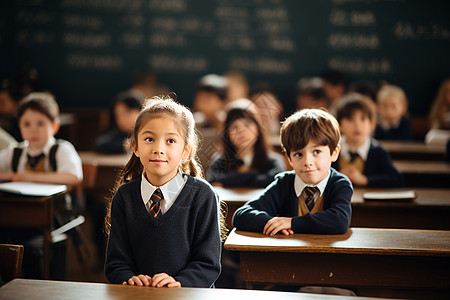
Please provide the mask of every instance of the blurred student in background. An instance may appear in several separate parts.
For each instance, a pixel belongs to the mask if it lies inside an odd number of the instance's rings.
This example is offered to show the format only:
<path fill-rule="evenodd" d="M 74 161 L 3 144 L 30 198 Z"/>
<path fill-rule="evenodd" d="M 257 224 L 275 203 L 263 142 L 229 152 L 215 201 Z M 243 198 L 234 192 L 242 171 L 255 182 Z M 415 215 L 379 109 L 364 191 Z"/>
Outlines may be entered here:
<path fill-rule="evenodd" d="M 225 77 L 215 74 L 209 74 L 202 77 L 199 81 L 196 87 L 193 104 L 194 116 L 197 127 L 202 128 L 212 128 L 219 130 L 222 123 L 225 117 L 224 116 L 223 108 L 226 102 L 228 95 L 228 81 Z"/>
<path fill-rule="evenodd" d="M 130 134 L 134 126 L 135 121 L 141 110 L 142 103 L 137 97 L 129 97 L 126 95 L 119 95 L 117 99 L 115 100 L 112 111 L 112 117 L 114 128 L 97 139 L 95 147 L 95 151 L 100 153 L 113 154 L 127 153 L 131 149 L 128 140 Z M 122 96 L 126 96 L 123 99 Z"/>
<path fill-rule="evenodd" d="M 337 109 L 337 119 L 339 123 L 342 136 L 341 143 L 341 150 L 337 161 L 332 164 L 334 168 L 347 176 L 355 186 L 382 187 L 397 187 L 403 185 L 403 177 L 394 166 L 389 153 L 385 150 L 381 144 L 371 137 L 371 133 L 374 125 L 373 121 L 375 114 L 369 99 L 359 94 L 354 93 L 348 95 L 340 100 Z"/>
<path fill-rule="evenodd" d="M 394 85 L 385 85 L 377 92 L 377 109 L 378 115 L 376 128 L 374 136 L 376 139 L 383 140 L 413 140 L 413 131 L 412 122 L 408 114 L 408 103 L 406 95 L 403 89 Z"/>
<path fill-rule="evenodd" d="M 258 109 L 262 124 L 266 132 L 269 137 L 275 137 L 279 139 L 280 132 L 281 120 L 283 113 L 283 106 L 269 84 L 260 83 L 255 85 L 254 85 L 250 91 L 250 98 Z"/>
<path fill-rule="evenodd" d="M 286 168 L 283 157 L 279 154 L 271 151 L 267 143 L 266 136 L 262 127 L 258 109 L 250 100 L 244 99 L 232 101 L 227 108 L 227 115 L 222 136 L 222 144 L 223 152 L 216 155 L 212 160 L 206 178 L 209 182 L 215 185 L 227 187 L 264 187 L 273 181 L 274 177 L 277 173 L 285 170 Z"/>
<path fill-rule="evenodd" d="M 13 137 L 16 141 L 22 141 L 22 138 L 18 124 L 17 113 L 17 108 L 22 96 L 17 87 L 12 84 L 10 80 L 4 80 L 1 82 L 0 91 L 0 127 Z"/>
<path fill-rule="evenodd" d="M 430 129 L 450 129 L 450 77 L 446 77 L 448 78 L 443 79 L 438 90 L 437 94 L 432 106 L 429 116 Z"/>
<path fill-rule="evenodd" d="M 20 102 L 17 112 L 19 121 L 19 125 L 24 141 L 0 151 L 0 180 L 5 181 L 37 182 L 44 183 L 62 184 L 74 186 L 81 182 L 83 175 L 81 160 L 72 144 L 67 141 L 53 138 L 59 128 L 59 108 L 52 94 L 39 92 L 30 94 Z M 24 258 L 24 272 L 26 278 L 42 278 L 42 258 L 43 254 L 42 235 L 41 230 L 25 229 L 13 229 L 3 228 L 0 232 L 0 242 L 25 245 Z M 59 201 L 55 206 L 55 212 L 62 218 L 64 213 L 70 213 L 71 209 L 68 202 L 61 206 Z"/>
<path fill-rule="evenodd" d="M 331 114 L 336 115 L 336 109 L 339 99 L 345 95 L 347 91 L 348 87 L 348 80 L 345 74 L 339 71 L 330 69 L 322 72 L 320 76 L 323 80 L 326 95 L 330 102 L 328 110 Z"/>
<path fill-rule="evenodd" d="M 237 99 L 246 98 L 248 98 L 249 94 L 249 89 L 250 89 L 249 85 L 245 76 L 242 72 L 236 71 L 230 71 L 226 73 L 225 72 L 224 77 L 227 79 L 228 83 L 227 103 Z"/>
<path fill-rule="evenodd" d="M 312 77 L 308 78 L 301 78 L 297 84 L 296 99 L 297 109 L 310 108 L 320 108 L 329 109 L 330 102 L 327 96 L 326 91 L 324 87 L 324 81 L 319 77 Z"/>

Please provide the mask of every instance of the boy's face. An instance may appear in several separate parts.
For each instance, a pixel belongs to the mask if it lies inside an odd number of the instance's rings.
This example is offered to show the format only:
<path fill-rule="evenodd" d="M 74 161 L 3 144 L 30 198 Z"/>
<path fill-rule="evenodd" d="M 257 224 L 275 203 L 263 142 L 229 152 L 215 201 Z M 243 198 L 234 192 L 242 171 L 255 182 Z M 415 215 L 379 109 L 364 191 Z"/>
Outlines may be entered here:
<path fill-rule="evenodd" d="M 395 95 L 391 94 L 378 101 L 377 110 L 379 115 L 381 119 L 386 121 L 390 124 L 393 125 L 399 122 L 403 116 L 406 112 L 406 108 L 402 101 Z"/>
<path fill-rule="evenodd" d="M 194 102 L 194 111 L 203 113 L 208 120 L 214 118 L 215 114 L 223 108 L 224 104 L 222 100 L 214 93 L 200 90 L 196 92 Z"/>
<path fill-rule="evenodd" d="M 350 119 L 346 118 L 341 118 L 340 126 L 341 134 L 345 135 L 346 139 L 346 143 L 354 147 L 358 147 L 362 145 L 370 134 L 372 130 L 372 123 L 368 115 L 364 113 L 360 110 L 355 110 L 352 115 Z"/>
<path fill-rule="evenodd" d="M 30 150 L 39 150 L 43 148 L 47 143 L 50 138 L 56 133 L 59 127 L 59 122 L 52 122 L 47 116 L 40 112 L 32 109 L 27 109 L 19 119 L 19 126 L 23 139 L 28 141 Z"/>
<path fill-rule="evenodd" d="M 312 185 L 316 185 L 327 176 L 332 163 L 338 158 L 340 148 L 339 144 L 334 151 L 330 154 L 330 147 L 318 145 L 313 141 L 311 141 L 302 149 L 290 152 L 289 162 L 291 166 L 295 171 L 296 175 L 300 177 L 306 184 Z"/>

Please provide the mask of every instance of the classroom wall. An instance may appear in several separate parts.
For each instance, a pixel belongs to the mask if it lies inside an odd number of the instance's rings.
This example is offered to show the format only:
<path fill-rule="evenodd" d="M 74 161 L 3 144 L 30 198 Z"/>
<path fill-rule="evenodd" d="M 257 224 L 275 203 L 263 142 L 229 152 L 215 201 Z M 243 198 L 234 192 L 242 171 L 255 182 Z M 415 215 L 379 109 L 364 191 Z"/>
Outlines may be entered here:
<path fill-rule="evenodd" d="M 147 69 L 153 71 L 161 81 L 177 93 L 180 101 L 191 106 L 194 87 L 198 78 L 207 73 L 223 73 L 229 70 L 241 70 L 248 76 L 250 83 L 265 81 L 272 84 L 288 112 L 294 109 L 295 84 L 300 77 L 317 75 L 326 68 L 334 68 L 343 71 L 352 79 L 384 80 L 404 87 L 410 102 L 410 110 L 413 115 L 426 115 L 442 77 L 450 74 L 450 30 L 449 5 L 447 1 L 395 0 L 329 0 L 307 1 L 281 0 L 218 0 L 214 1 L 198 0 L 59 0 L 17 0 L 0 2 L 0 51 L 1 59 L 0 78 L 10 77 L 23 63 L 29 63 L 38 69 L 42 87 L 54 92 L 62 107 L 107 107 L 112 97 L 119 91 L 128 87 L 133 72 Z"/>

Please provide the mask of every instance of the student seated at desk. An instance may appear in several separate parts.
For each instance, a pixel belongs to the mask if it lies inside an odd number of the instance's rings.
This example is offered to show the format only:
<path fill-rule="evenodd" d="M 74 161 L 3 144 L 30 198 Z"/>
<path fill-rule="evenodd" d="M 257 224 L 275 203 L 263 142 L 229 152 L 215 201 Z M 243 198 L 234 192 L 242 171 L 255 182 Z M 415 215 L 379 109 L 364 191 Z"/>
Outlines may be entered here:
<path fill-rule="evenodd" d="M 128 142 L 129 136 L 133 128 L 136 119 L 139 114 L 142 104 L 139 99 L 128 94 L 124 95 L 119 95 L 115 101 L 113 107 L 112 117 L 113 117 L 115 128 L 99 137 L 96 141 L 95 150 L 97 152 L 109 154 L 117 154 L 126 153 L 130 150 L 130 146 Z"/>
<path fill-rule="evenodd" d="M 265 132 L 261 124 L 259 112 L 255 104 L 249 100 L 245 99 L 239 99 L 228 104 L 227 115 L 223 132 L 222 141 L 223 152 L 218 154 L 213 158 L 206 177 L 208 181 L 214 185 L 229 187 L 266 187 L 274 178 L 276 174 L 285 170 L 286 168 L 283 157 L 279 154 L 271 150 L 267 143 Z"/>
<path fill-rule="evenodd" d="M 24 139 L 23 143 L 12 145 L 0 152 L 0 180 L 7 181 L 20 181 L 75 185 L 81 182 L 83 174 L 81 160 L 72 144 L 64 140 L 56 140 L 54 136 L 59 128 L 59 108 L 53 96 L 48 93 L 36 93 L 29 95 L 20 102 L 18 109 L 19 128 Z M 42 245 L 28 244 L 35 237 L 42 234 L 37 230 L 0 230 L 0 243 L 23 244 L 25 247 L 23 263 L 26 278 L 40 278 L 42 274 L 41 264 L 42 252 Z"/>
<path fill-rule="evenodd" d="M 281 144 L 289 159 L 290 164 L 294 170 L 278 174 L 273 182 L 269 185 L 258 199 L 248 202 L 236 211 L 233 217 L 233 225 L 239 230 L 259 232 L 268 235 L 274 235 L 280 232 L 285 235 L 298 233 L 339 234 L 347 232 L 351 218 L 351 207 L 350 203 L 353 192 L 352 185 L 348 178 L 330 167 L 332 162 L 337 159 L 340 149 L 339 143 L 340 139 L 339 124 L 331 114 L 319 109 L 304 109 L 290 116 L 283 124 L 281 128 Z"/>
<path fill-rule="evenodd" d="M 406 95 L 403 89 L 397 86 L 391 85 L 385 85 L 377 92 L 377 109 L 378 117 L 374 137 L 381 140 L 413 140 L 413 128 L 411 120 L 408 113 L 408 103 Z"/>
<path fill-rule="evenodd" d="M 341 100 L 337 108 L 337 117 L 343 137 L 341 143 L 342 148 L 339 157 L 332 165 L 337 170 L 348 176 L 354 185 L 360 186 L 377 187 L 398 187 L 403 185 L 403 177 L 393 165 L 390 155 L 381 144 L 371 137 L 371 133 L 373 128 L 374 112 L 368 98 L 356 93 L 350 94 Z"/>
<path fill-rule="evenodd" d="M 212 287 L 220 273 L 221 240 L 219 231 L 220 223 L 218 197 L 207 182 L 199 178 L 202 174 L 196 158 L 197 140 L 193 115 L 189 110 L 171 99 L 151 98 L 145 105 L 137 119 L 131 137 L 133 153 L 120 176 L 114 198 L 109 201 L 106 219 L 106 229 L 109 234 L 105 271 L 106 277 L 112 283 L 142 286 L 165 287 Z"/>

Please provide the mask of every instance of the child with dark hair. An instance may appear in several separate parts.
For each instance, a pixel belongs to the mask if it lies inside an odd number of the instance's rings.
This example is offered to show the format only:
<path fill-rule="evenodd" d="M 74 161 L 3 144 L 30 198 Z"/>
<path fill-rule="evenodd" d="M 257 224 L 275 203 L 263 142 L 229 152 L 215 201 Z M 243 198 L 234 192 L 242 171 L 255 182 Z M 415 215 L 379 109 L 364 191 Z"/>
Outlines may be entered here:
<path fill-rule="evenodd" d="M 370 100 L 359 94 L 354 93 L 340 100 L 337 112 L 337 117 L 343 137 L 341 143 L 341 153 L 337 161 L 333 163 L 333 167 L 349 177 L 354 185 L 374 187 L 397 187 L 403 185 L 403 177 L 394 166 L 389 154 L 380 143 L 371 137 L 371 132 L 373 131 L 375 114 L 371 105 Z"/>
<path fill-rule="evenodd" d="M 194 116 L 197 126 L 201 128 L 212 128 L 219 130 L 224 118 L 223 115 L 223 108 L 226 102 L 228 93 L 228 81 L 225 77 L 215 74 L 209 74 L 202 77 L 197 84 L 194 97 L 194 103 L 193 107 L 194 111 Z"/>
<path fill-rule="evenodd" d="M 213 158 L 206 177 L 208 181 L 214 185 L 218 185 L 226 187 L 236 187 L 240 186 L 249 187 L 264 187 L 271 182 L 276 174 L 286 169 L 282 156 L 270 150 L 266 140 L 264 129 L 261 124 L 258 108 L 250 100 L 242 99 L 230 103 L 222 135 L 222 144 L 223 152 L 218 154 Z"/>
<path fill-rule="evenodd" d="M 138 98 L 127 96 L 121 97 L 120 94 L 115 101 L 113 107 L 112 117 L 115 128 L 101 136 L 96 140 L 95 151 L 102 153 L 115 154 L 125 153 L 130 150 L 130 146 L 128 142 L 129 136 L 133 128 L 136 119 L 141 109 L 142 105 Z"/>

